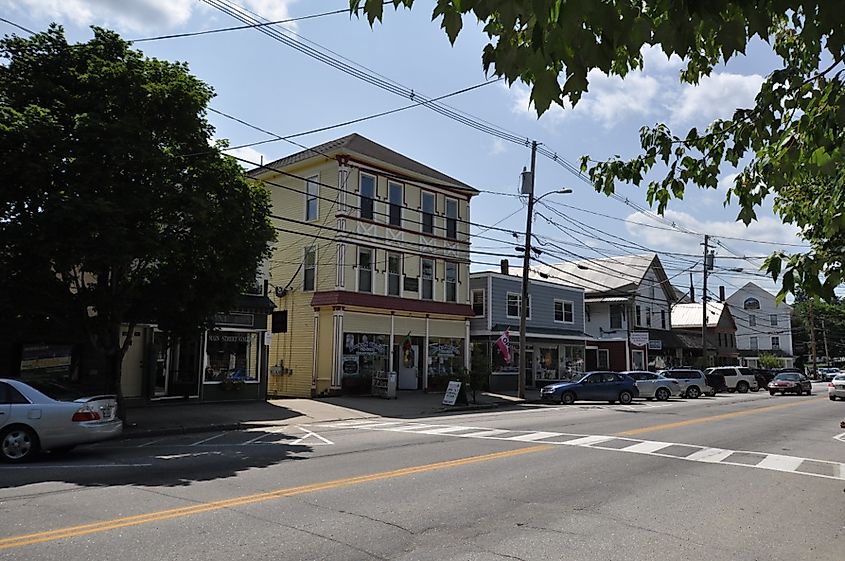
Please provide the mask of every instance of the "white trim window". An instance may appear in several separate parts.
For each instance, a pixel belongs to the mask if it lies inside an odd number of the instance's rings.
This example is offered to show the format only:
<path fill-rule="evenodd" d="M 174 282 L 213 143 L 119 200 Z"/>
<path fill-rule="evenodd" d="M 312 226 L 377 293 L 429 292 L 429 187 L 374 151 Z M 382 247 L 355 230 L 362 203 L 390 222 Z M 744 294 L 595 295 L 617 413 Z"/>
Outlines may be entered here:
<path fill-rule="evenodd" d="M 758 350 L 758 337 L 756 336 L 752 336 L 749 338 L 750 348 L 752 350 Z"/>
<path fill-rule="evenodd" d="M 374 202 L 376 194 L 376 177 L 362 172 L 360 176 L 359 196 L 360 202 L 359 209 L 360 217 L 364 219 L 374 220 Z"/>
<path fill-rule="evenodd" d="M 389 253 L 387 257 L 387 279 L 386 288 L 388 296 L 401 296 L 402 255 L 398 253 Z"/>
<path fill-rule="evenodd" d="M 635 324 L 636 326 L 640 326 L 642 325 L 641 314 L 641 306 L 636 304 L 635 309 Z"/>
<path fill-rule="evenodd" d="M 770 314 L 770 323 L 771 327 L 777 327 L 778 325 L 778 315 L 776 314 Z"/>
<path fill-rule="evenodd" d="M 402 211 L 404 199 L 403 194 L 403 185 L 400 183 L 389 181 L 388 186 L 389 216 L 389 224 L 393 226 L 400 227 L 402 226 Z"/>
<path fill-rule="evenodd" d="M 748 317 L 748 323 L 749 327 L 756 327 L 757 325 L 757 320 L 756 315 L 750 314 Z"/>
<path fill-rule="evenodd" d="M 471 298 L 473 310 L 476 317 L 484 317 L 486 312 L 485 301 L 485 289 L 473 289 L 471 292 Z"/>
<path fill-rule="evenodd" d="M 358 262 L 357 266 L 358 272 L 358 291 L 372 293 L 373 254 L 373 249 L 360 247 L 358 251 Z"/>
<path fill-rule="evenodd" d="M 434 276 L 435 260 L 423 258 L 421 261 L 421 287 L 420 294 L 422 299 L 427 300 L 432 300 L 434 297 L 433 291 L 434 281 Z"/>
<path fill-rule="evenodd" d="M 660 311 L 661 321 L 661 326 L 662 330 L 667 328 L 666 319 L 666 310 L 661 309 Z"/>
<path fill-rule="evenodd" d="M 570 324 L 574 323 L 574 303 L 570 301 L 554 299 L 554 321 L 557 323 L 565 323 Z"/>
<path fill-rule="evenodd" d="M 772 336 L 771 339 L 771 348 L 774 350 L 778 350 L 780 349 L 780 345 L 779 336 Z"/>
<path fill-rule="evenodd" d="M 444 284 L 445 288 L 445 300 L 448 302 L 457 302 L 458 272 L 458 263 L 446 261 L 445 264 Z"/>
<path fill-rule="evenodd" d="M 519 293 L 508 292 L 506 300 L 506 317 L 516 319 L 520 318 L 521 302 L 521 294 Z M 529 295 L 526 304 L 526 319 L 531 319 L 531 296 Z"/>
<path fill-rule="evenodd" d="M 316 288 L 316 280 L 317 258 L 316 248 L 312 246 L 304 249 L 303 268 L 303 291 L 314 291 Z"/>
<path fill-rule="evenodd" d="M 429 192 L 421 191 L 421 232 L 428 234 L 434 234 L 434 229 L 435 199 L 435 195 Z"/>
<path fill-rule="evenodd" d="M 318 219 L 319 215 L 319 174 L 306 179 L 305 204 L 305 221 L 314 221 Z"/>
<path fill-rule="evenodd" d="M 447 198 L 445 206 L 446 212 L 446 237 L 450 239 L 457 239 L 458 202 L 457 200 Z"/>
<path fill-rule="evenodd" d="M 647 327 L 651 327 L 652 322 L 651 315 L 651 307 L 647 306 L 646 308 L 645 306 L 645 322 Z"/>

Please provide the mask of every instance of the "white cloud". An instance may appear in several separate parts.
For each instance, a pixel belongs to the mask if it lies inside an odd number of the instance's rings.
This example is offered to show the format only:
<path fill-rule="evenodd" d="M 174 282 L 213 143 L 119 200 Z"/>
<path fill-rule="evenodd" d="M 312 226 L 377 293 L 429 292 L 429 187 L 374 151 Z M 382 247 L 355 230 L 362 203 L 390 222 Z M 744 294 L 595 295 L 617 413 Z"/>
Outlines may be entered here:
<path fill-rule="evenodd" d="M 656 79 L 639 71 L 630 72 L 624 79 L 617 76 L 609 76 L 597 70 L 593 70 L 588 73 L 589 90 L 584 94 L 578 104 L 573 108 L 566 102 L 564 107 L 555 104 L 541 117 L 550 123 L 557 123 L 571 116 L 580 116 L 598 121 L 606 128 L 611 128 L 623 119 L 633 116 L 645 116 L 654 112 L 656 99 L 661 87 Z M 513 100 L 512 109 L 514 113 L 530 115 L 536 115 L 530 100 L 530 90 L 522 84 L 514 84 L 510 89 Z"/>
<path fill-rule="evenodd" d="M 729 73 L 714 73 L 709 76 L 703 77 L 697 85 L 684 85 L 677 101 L 673 106 L 671 113 L 671 121 L 678 123 L 691 123 L 703 126 L 718 118 L 729 118 L 737 108 L 753 106 L 754 100 L 764 80 L 762 76 L 757 74 L 745 75 Z"/>
<path fill-rule="evenodd" d="M 507 150 L 505 143 L 502 139 L 496 138 L 492 142 L 489 152 L 489 155 L 494 156 L 499 155 L 503 153 Z"/>
<path fill-rule="evenodd" d="M 0 0 L 0 6 L 38 17 L 70 22 L 81 26 L 98 25 L 134 32 L 151 31 L 174 28 L 186 24 L 196 10 L 210 8 L 196 0 L 4 0 Z M 243 6 L 271 20 L 286 19 L 290 17 L 289 6 L 297 0 L 243 0 Z M 286 24 L 294 29 L 295 24 Z"/>
<path fill-rule="evenodd" d="M 682 59 L 674 54 L 668 58 L 660 45 L 644 45 L 641 50 L 641 54 L 643 58 L 645 72 L 656 72 L 661 73 L 670 71 L 679 70 L 684 64 Z"/>
<path fill-rule="evenodd" d="M 773 243 L 760 244 L 732 239 L 725 239 L 724 244 L 740 254 L 762 256 L 778 249 L 796 250 L 790 246 L 778 246 L 777 243 L 794 244 L 800 240 L 798 228 L 790 224 L 783 224 L 779 219 L 769 216 L 762 216 L 747 227 L 743 223 L 732 219 L 726 220 L 700 220 L 687 213 L 669 209 L 663 216 L 683 229 L 709 234 L 714 237 L 737 238 Z M 700 244 L 703 240 L 698 236 L 648 227 L 632 223 L 637 222 L 667 228 L 671 226 L 639 213 L 632 213 L 627 218 L 626 228 L 631 235 L 648 246 L 657 249 L 696 254 L 701 252 Z M 722 249 L 721 253 L 728 253 Z"/>
<path fill-rule="evenodd" d="M 242 159 L 237 162 L 246 169 L 252 169 L 261 164 L 265 164 L 269 162 L 269 160 L 266 155 L 251 147 L 245 147 L 224 151 L 229 155 Z"/>
<path fill-rule="evenodd" d="M 731 173 L 724 176 L 719 180 L 718 185 L 718 190 L 725 194 L 729 188 L 730 189 L 733 188 L 735 183 L 736 178 L 739 176 L 739 173 Z"/>

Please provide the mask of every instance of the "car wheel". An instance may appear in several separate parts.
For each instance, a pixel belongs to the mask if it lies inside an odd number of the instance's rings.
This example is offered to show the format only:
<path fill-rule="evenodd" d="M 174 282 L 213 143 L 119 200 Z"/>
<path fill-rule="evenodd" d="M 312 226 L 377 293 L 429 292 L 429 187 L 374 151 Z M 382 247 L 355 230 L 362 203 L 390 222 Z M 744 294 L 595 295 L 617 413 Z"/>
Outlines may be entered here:
<path fill-rule="evenodd" d="M 655 391 L 655 396 L 658 401 L 665 401 L 669 399 L 671 393 L 668 389 L 660 387 Z"/>
<path fill-rule="evenodd" d="M 39 449 L 39 443 L 38 438 L 34 431 L 28 427 L 24 426 L 13 426 L 6 429 L 0 433 L 0 457 L 7 462 L 16 463 L 27 461 L 36 455 Z"/>
<path fill-rule="evenodd" d="M 772 390 L 769 391 L 770 395 L 770 396 L 774 396 L 776 395 L 776 391 Z"/>
<path fill-rule="evenodd" d="M 701 393 L 700 389 L 696 386 L 692 386 L 687 389 L 686 394 L 688 398 L 692 399 L 696 399 L 700 397 Z"/>
<path fill-rule="evenodd" d="M 743 394 L 748 392 L 749 388 L 749 384 L 748 383 L 744 381 L 740 381 L 737 385 L 736 387 L 736 391 Z"/>
<path fill-rule="evenodd" d="M 836 401 L 836 397 L 834 396 L 829 396 L 829 399 L 832 401 Z"/>
<path fill-rule="evenodd" d="M 627 405 L 631 403 L 633 399 L 633 395 L 631 392 L 627 391 L 622 391 L 619 395 L 619 402 L 624 405 Z"/>
<path fill-rule="evenodd" d="M 575 399 L 575 394 L 571 392 L 566 392 L 562 394 L 561 399 L 561 403 L 565 405 L 570 405 L 574 403 Z"/>

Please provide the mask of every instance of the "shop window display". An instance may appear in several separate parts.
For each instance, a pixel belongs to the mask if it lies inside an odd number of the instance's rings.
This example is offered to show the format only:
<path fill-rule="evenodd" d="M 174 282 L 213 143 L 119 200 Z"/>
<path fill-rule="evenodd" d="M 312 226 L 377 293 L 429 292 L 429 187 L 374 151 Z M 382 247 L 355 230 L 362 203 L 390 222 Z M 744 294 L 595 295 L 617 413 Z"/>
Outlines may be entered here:
<path fill-rule="evenodd" d="M 365 392 L 369 391 L 371 378 L 375 372 L 388 371 L 388 352 L 389 336 L 385 335 L 346 333 L 344 337 L 344 351 L 342 363 L 343 374 L 342 385 L 345 390 Z"/>
<path fill-rule="evenodd" d="M 254 382 L 258 381 L 258 333 L 226 332 L 210 332 L 207 336 L 206 355 L 207 363 L 204 375 L 204 382 L 220 382 L 229 380 L 234 381 Z"/>

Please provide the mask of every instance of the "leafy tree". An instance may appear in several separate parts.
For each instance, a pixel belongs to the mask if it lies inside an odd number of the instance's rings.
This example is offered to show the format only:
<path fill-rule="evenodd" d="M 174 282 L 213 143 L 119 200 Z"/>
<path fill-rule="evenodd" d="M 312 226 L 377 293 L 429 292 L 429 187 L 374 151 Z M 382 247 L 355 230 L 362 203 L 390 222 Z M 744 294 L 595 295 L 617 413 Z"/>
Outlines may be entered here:
<path fill-rule="evenodd" d="M 131 337 L 121 337 L 120 326 L 128 323 L 130 335 L 137 322 L 154 320 L 164 329 L 185 334 L 204 325 L 214 312 L 228 309 L 242 289 L 255 282 L 257 266 L 265 258 L 275 234 L 269 220 L 269 195 L 263 188 L 248 181 L 238 164 L 210 143 L 213 132 L 204 112 L 213 90 L 190 74 L 186 65 L 147 58 L 114 33 L 96 27 L 88 43 L 67 44 L 62 27 L 54 26 L 29 38 L 9 37 L 0 40 L 0 121 L 0 239 L 0 322 L 61 323 L 67 328 L 80 330 L 111 365 L 110 388 L 119 395 L 123 359 Z"/>
<path fill-rule="evenodd" d="M 725 201 L 737 200 L 740 207 L 738 218 L 747 224 L 756 218 L 756 209 L 768 195 L 774 195 L 775 211 L 786 221 L 797 225 L 813 248 L 808 254 L 773 254 L 765 265 L 774 278 L 782 277 L 781 298 L 802 284 L 808 292 L 830 299 L 845 274 L 845 168 L 843 161 L 845 130 L 845 91 L 843 87 L 845 27 L 841 0 L 711 0 L 699 2 L 668 0 L 438 0 L 433 12 L 453 44 L 462 28 L 462 15 L 471 14 L 481 21 L 490 40 L 481 54 L 484 68 L 512 83 L 518 80 L 530 85 L 533 104 L 540 116 L 554 103 L 575 105 L 588 88 L 588 72 L 594 69 L 622 77 L 643 65 L 641 48 L 658 44 L 667 56 L 678 55 L 686 64 L 679 77 L 682 82 L 695 84 L 718 64 L 742 55 L 754 38 L 769 43 L 782 65 L 765 79 L 753 107 L 738 109 L 730 119 L 718 119 L 702 130 L 694 129 L 674 135 L 664 123 L 640 129 L 641 153 L 628 160 L 617 156 L 602 162 L 583 156 L 582 165 L 598 191 L 611 195 L 620 181 L 641 185 L 650 173 L 659 171 L 657 179 L 647 181 L 647 200 L 662 213 L 672 198 L 681 198 L 689 184 L 714 189 L 725 164 L 741 169 Z M 382 0 L 349 0 L 352 10 L 363 8 L 371 24 L 383 17 Z M 394 7 L 414 5 L 414 0 L 393 0 Z"/>
<path fill-rule="evenodd" d="M 775 369 L 783 367 L 783 360 L 775 355 L 763 353 L 758 357 L 758 362 L 760 367 L 766 369 Z"/>

